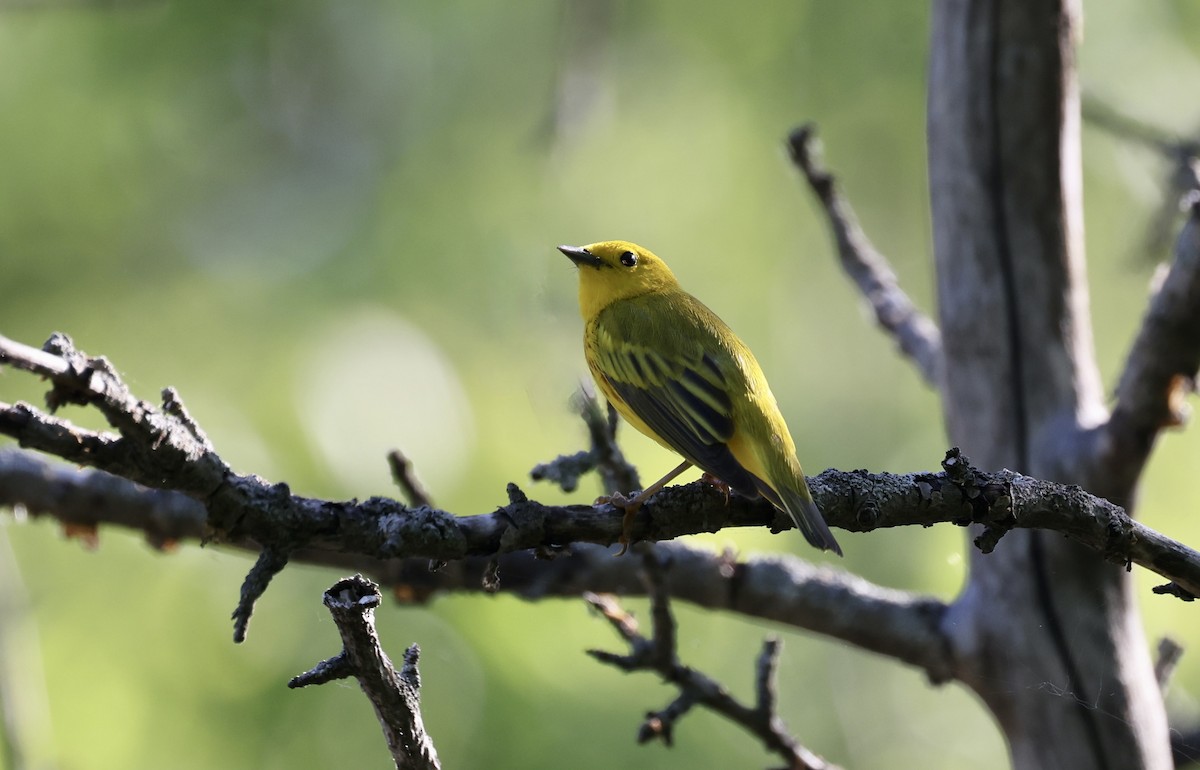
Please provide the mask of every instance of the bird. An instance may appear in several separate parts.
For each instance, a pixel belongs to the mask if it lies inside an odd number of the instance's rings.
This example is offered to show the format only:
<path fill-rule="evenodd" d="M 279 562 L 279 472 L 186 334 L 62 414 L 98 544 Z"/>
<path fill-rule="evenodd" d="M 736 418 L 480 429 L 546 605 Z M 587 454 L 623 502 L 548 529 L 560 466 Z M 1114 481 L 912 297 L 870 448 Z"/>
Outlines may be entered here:
<path fill-rule="evenodd" d="M 643 502 L 692 465 L 744 496 L 763 497 L 790 517 L 811 546 L 843 554 L 810 493 L 791 435 L 758 362 L 746 344 L 709 308 L 682 288 L 667 264 L 651 251 L 628 241 L 612 240 L 580 247 L 563 245 L 557 248 L 578 267 L 580 313 L 584 321 L 584 356 L 596 384 L 612 406 L 633 427 L 683 458 L 683 462 L 660 480 L 630 498 L 615 496 L 609 500 L 626 510 L 620 543 L 627 549 L 633 518 Z"/>

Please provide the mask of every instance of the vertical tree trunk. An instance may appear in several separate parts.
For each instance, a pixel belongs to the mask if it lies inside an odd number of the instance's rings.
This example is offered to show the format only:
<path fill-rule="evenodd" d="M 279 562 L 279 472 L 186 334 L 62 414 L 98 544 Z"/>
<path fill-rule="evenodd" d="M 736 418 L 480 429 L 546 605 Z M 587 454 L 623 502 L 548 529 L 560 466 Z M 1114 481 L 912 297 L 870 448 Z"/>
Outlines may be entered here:
<path fill-rule="evenodd" d="M 930 178 L 940 318 L 945 348 L 944 411 L 950 437 L 979 467 L 1010 469 L 1066 483 L 1077 483 L 1127 506 L 1134 490 L 1108 488 L 1089 449 L 1089 430 L 1107 418 L 1092 343 L 1083 252 L 1079 120 L 1075 57 L 1081 12 L 1072 0 L 940 0 L 934 4 L 928 109 Z M 993 554 L 973 557 L 968 584 L 948 619 L 964 681 L 979 694 L 1000 722 L 1016 768 L 1171 768 L 1164 710 L 1141 629 L 1128 574 L 1051 534 L 1024 530 L 1006 535 Z"/>

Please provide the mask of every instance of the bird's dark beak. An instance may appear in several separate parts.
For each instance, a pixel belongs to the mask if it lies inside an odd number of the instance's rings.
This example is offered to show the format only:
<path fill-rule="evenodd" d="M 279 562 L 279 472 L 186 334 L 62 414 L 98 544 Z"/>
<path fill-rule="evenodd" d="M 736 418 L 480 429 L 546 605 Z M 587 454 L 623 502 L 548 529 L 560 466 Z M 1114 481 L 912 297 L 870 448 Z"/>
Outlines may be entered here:
<path fill-rule="evenodd" d="M 570 259 L 578 266 L 587 266 L 595 268 L 601 268 L 604 263 L 585 248 L 561 245 L 557 249 Z"/>

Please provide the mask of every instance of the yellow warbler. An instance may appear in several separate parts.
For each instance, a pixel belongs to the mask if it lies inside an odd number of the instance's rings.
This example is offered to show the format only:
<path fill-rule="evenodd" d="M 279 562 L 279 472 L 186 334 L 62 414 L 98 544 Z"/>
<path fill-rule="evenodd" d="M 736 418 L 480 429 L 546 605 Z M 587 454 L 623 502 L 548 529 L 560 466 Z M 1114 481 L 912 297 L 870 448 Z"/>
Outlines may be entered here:
<path fill-rule="evenodd" d="M 762 371 L 750 350 L 716 314 L 681 288 L 667 265 L 651 251 L 625 241 L 606 241 L 582 247 L 559 247 L 579 268 L 579 302 L 584 323 L 585 358 L 601 392 L 630 424 L 663 446 L 683 456 L 685 462 L 632 501 L 616 500 L 627 507 L 626 530 L 639 504 L 692 464 L 750 498 L 761 495 L 790 516 L 812 546 L 842 553 L 811 496 L 795 452 L 794 443 Z"/>

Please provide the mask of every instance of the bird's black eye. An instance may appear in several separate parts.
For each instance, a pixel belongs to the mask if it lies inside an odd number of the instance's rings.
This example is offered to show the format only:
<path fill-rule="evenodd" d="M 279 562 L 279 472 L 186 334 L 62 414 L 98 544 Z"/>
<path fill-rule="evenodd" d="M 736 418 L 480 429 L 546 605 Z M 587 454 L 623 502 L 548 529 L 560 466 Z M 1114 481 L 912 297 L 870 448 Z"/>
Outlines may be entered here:
<path fill-rule="evenodd" d="M 634 267 L 637 263 L 637 255 L 631 251 L 625 251 L 620 256 L 619 260 L 622 265 L 628 267 Z"/>

